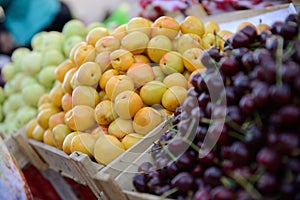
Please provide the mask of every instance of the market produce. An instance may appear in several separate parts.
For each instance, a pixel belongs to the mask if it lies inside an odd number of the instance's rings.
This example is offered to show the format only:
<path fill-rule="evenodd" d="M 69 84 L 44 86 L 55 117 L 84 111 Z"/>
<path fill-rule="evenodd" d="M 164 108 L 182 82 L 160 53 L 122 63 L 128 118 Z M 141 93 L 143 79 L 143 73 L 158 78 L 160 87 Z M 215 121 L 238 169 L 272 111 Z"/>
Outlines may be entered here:
<path fill-rule="evenodd" d="M 42 128 L 46 130 L 48 126 L 48 120 L 52 114 L 59 112 L 59 109 L 55 109 L 50 112 L 50 109 L 42 114 L 38 110 L 38 103 L 40 98 L 45 94 L 50 93 L 51 100 L 54 99 L 53 103 L 56 107 L 61 105 L 60 97 L 57 97 L 62 94 L 56 86 L 58 82 L 62 80 L 66 72 L 71 68 L 73 64 L 65 60 L 69 55 L 71 50 L 75 44 L 83 42 L 88 28 L 81 22 L 75 19 L 66 23 L 62 32 L 53 31 L 47 32 L 45 31 L 35 34 L 31 41 L 31 45 L 32 49 L 22 47 L 15 50 L 12 54 L 11 61 L 3 67 L 1 74 L 6 82 L 5 86 L 1 90 L 1 115 L 2 117 L 0 127 L 1 132 L 8 135 L 19 129 L 23 128 L 28 122 L 39 114 L 39 120 L 42 125 Z M 94 71 L 93 65 L 87 64 L 78 74 L 78 78 L 80 82 L 86 82 L 85 84 L 91 84 L 92 79 L 82 78 L 82 73 L 86 78 L 92 73 L 96 75 L 100 71 Z M 39 140 L 42 140 L 41 134 L 37 134 Z M 101 30 L 105 28 L 101 27 Z"/>
<path fill-rule="evenodd" d="M 201 60 L 207 68 L 203 73 L 194 73 L 190 80 L 193 87 L 188 90 L 188 95 L 183 104 L 176 109 L 170 130 L 163 134 L 160 138 L 151 148 L 153 160 L 140 165 L 137 173 L 133 178 L 133 184 L 137 191 L 178 199 L 299 199 L 300 163 L 300 146 L 299 123 L 300 119 L 299 94 L 300 73 L 299 58 L 300 47 L 299 16 L 291 13 L 284 21 L 274 23 L 269 29 L 258 34 L 256 27 L 245 25 L 226 42 L 223 53 L 215 46 L 202 53 Z"/>
<path fill-rule="evenodd" d="M 166 119 L 166 115 L 170 115 L 183 102 L 187 95 L 188 84 L 187 79 L 192 71 L 198 68 L 205 68 L 201 63 L 193 67 L 192 58 L 184 58 L 183 54 L 191 48 L 200 50 L 195 52 L 201 55 L 201 37 L 205 33 L 202 21 L 194 17 L 189 17 L 181 24 L 171 17 L 164 16 L 154 21 L 135 16 L 125 24 L 118 27 L 113 31 L 100 27 L 92 29 L 86 33 L 85 41 L 79 42 L 70 50 L 69 57 L 58 65 L 55 70 L 55 75 L 57 83 L 50 91 L 50 100 L 40 104 L 38 108 L 38 127 L 35 134 L 30 133 L 27 135 L 41 141 L 40 133 L 42 129 L 47 133 L 46 141 L 69 154 L 75 151 L 89 152 L 89 156 L 102 164 L 107 164 L 143 137 Z M 73 33 L 79 32 L 77 22 L 64 29 L 63 33 L 67 32 L 68 38 L 73 37 Z M 109 156 L 116 147 L 120 148 L 113 156 Z M 78 142 L 81 134 L 86 141 Z M 76 132 L 79 137 L 67 137 Z M 104 142 L 114 142 L 102 147 Z M 53 134 L 53 143 L 48 137 Z M 70 129 L 61 127 L 61 123 L 65 125 Z M 194 33 L 200 31 L 204 32 L 199 35 Z M 60 119 L 64 114 L 64 121 Z M 93 137 L 85 135 L 90 133 Z M 57 116 L 52 120 L 51 116 Z M 83 148 L 86 142 L 87 148 Z M 96 142 L 91 142 L 96 138 Z M 197 44 L 193 45 L 195 40 Z M 94 143 L 95 147 L 91 148 Z"/>

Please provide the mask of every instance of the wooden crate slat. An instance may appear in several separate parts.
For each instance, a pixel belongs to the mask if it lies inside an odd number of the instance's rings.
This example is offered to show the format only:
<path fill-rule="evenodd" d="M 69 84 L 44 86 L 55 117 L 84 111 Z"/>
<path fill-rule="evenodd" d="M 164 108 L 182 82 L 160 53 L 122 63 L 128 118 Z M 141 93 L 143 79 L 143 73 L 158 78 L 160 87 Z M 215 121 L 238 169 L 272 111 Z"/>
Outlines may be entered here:
<path fill-rule="evenodd" d="M 26 138 L 26 136 L 24 136 L 25 131 L 22 129 L 21 129 L 17 131 L 12 135 L 13 137 L 17 142 L 21 150 L 26 154 L 30 161 L 35 167 L 39 169 L 44 170 L 48 168 L 48 164 L 43 160 L 41 158 L 28 142 Z"/>
<path fill-rule="evenodd" d="M 141 153 L 145 152 L 146 149 L 153 144 L 154 141 L 157 141 L 161 134 L 165 132 L 168 128 L 167 121 L 165 121 L 159 125 L 145 136 L 144 135 L 143 139 L 138 142 L 121 155 L 116 159 L 106 166 L 104 167 L 103 172 L 109 174 L 113 177 L 115 177 L 119 175 L 125 169 L 132 164 L 133 161 L 140 157 Z"/>
<path fill-rule="evenodd" d="M 105 195 L 106 199 L 111 200 L 117 200 L 115 199 L 122 200 L 127 200 L 127 198 L 126 196 L 121 189 L 119 185 L 113 178 L 113 177 L 108 174 L 100 172 L 98 172 L 95 178 L 102 189 Z"/>
<path fill-rule="evenodd" d="M 142 140 L 137 143 L 125 153 L 120 156 L 115 160 L 105 167 L 99 172 L 94 176 L 95 182 L 104 192 L 108 199 L 112 200 L 117 199 L 121 190 L 123 194 L 122 198 L 130 199 L 135 200 L 151 200 L 160 199 L 159 197 L 152 195 L 140 193 L 136 192 L 132 183 L 132 179 L 134 175 L 137 171 L 139 165 L 144 162 L 152 160 L 151 153 L 151 148 L 153 143 L 158 140 L 160 136 L 168 130 L 168 125 L 166 120 L 165 122 L 161 124 L 152 131 L 145 136 Z M 111 188 L 115 188 L 116 191 L 112 191 Z"/>
<path fill-rule="evenodd" d="M 78 163 L 82 166 L 83 166 L 87 173 L 91 176 L 92 176 L 103 168 L 104 166 L 95 162 L 90 159 L 88 155 L 80 152 L 75 152 L 71 154 L 70 157 L 72 159 L 77 163 Z"/>
<path fill-rule="evenodd" d="M 80 175 L 79 171 L 78 170 L 68 155 L 64 152 L 56 148 L 38 141 L 37 141 L 30 139 L 28 141 L 43 159 L 50 166 L 48 167 L 60 173 L 63 175 L 73 179 L 74 180 L 86 186 L 86 182 L 84 182 L 84 180 Z"/>
<path fill-rule="evenodd" d="M 286 8 L 290 6 L 289 2 L 288 4 L 282 4 L 265 8 L 259 9 L 240 10 L 239 10 L 231 12 L 222 13 L 214 15 L 209 15 L 206 17 L 201 18 L 204 24 L 205 23 L 209 21 L 213 21 L 219 23 L 224 23 L 232 21 L 239 19 L 245 19 L 263 14 L 274 11 Z"/>
<path fill-rule="evenodd" d="M 15 158 L 18 163 L 19 167 L 22 168 L 26 166 L 26 165 L 30 163 L 30 160 L 23 150 L 20 147 L 18 143 L 14 137 L 10 136 L 8 137 L 6 137 L 4 141 L 7 147 L 8 147 L 12 154 Z"/>
<path fill-rule="evenodd" d="M 138 167 L 144 162 L 152 162 L 153 159 L 152 158 L 150 150 L 151 150 L 151 147 L 150 147 L 144 152 L 135 160 L 115 178 L 116 182 L 119 184 L 122 189 L 122 190 L 135 191 L 135 189 L 132 183 L 133 177 L 136 172 L 137 174 Z"/>
<path fill-rule="evenodd" d="M 78 152 L 73 152 L 70 156 L 71 160 L 73 161 L 74 165 L 77 169 L 81 176 L 97 198 L 100 199 L 104 199 L 103 196 L 102 188 L 99 188 L 95 183 L 93 178 L 94 174 L 95 174 L 101 170 L 104 166 L 92 161 L 88 156 L 88 155 Z"/>

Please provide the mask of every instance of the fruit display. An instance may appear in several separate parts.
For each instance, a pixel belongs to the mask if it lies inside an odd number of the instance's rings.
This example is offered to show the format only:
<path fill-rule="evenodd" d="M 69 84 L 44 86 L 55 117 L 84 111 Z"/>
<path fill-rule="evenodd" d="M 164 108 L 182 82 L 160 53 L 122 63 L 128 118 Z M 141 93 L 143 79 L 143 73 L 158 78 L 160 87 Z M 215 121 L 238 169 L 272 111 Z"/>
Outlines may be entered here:
<path fill-rule="evenodd" d="M 300 68 L 299 63 L 300 44 L 299 15 L 291 14 L 283 21 L 276 22 L 264 31 L 258 31 L 257 27 L 247 24 L 242 25 L 236 33 L 225 41 L 224 52 L 216 47 L 212 47 L 202 53 L 201 60 L 206 67 L 205 71 L 201 73 L 194 73 L 190 79 L 191 85 L 182 106 L 177 107 L 171 122 L 171 126 L 151 148 L 152 159 L 139 165 L 138 172 L 134 176 L 132 182 L 137 191 L 175 199 L 209 200 L 252 199 L 300 199 L 300 193 L 300 106 L 299 102 L 300 86 Z"/>
<path fill-rule="evenodd" d="M 200 2 L 191 0 L 168 0 L 167 2 L 163 0 L 138 0 L 141 11 L 140 10 L 139 16 L 149 19 L 154 20 L 160 17 L 165 15 L 169 12 L 175 12 L 175 11 L 179 12 L 183 12 L 192 7 L 198 5 L 200 5 Z"/>
<path fill-rule="evenodd" d="M 203 45 L 207 48 L 215 42 L 205 43 L 205 38 L 214 28 L 209 25 L 205 29 L 205 25 L 197 17 L 189 16 L 180 23 L 171 17 L 163 16 L 154 21 L 139 17 L 134 17 L 125 24 L 119 26 L 113 30 L 102 27 L 93 28 L 88 31 L 84 41 L 79 42 L 70 50 L 69 57 L 58 65 L 55 70 L 56 84 L 50 89 L 49 93 L 44 95 L 39 99 L 37 116 L 26 125 L 26 132 L 27 136 L 62 150 L 69 155 L 76 150 L 85 153 L 101 164 L 105 165 L 109 163 L 129 148 L 166 119 L 167 116 L 172 114 L 178 106 L 182 104 L 187 96 L 188 84 L 187 80 L 192 72 L 198 69 L 204 69 L 203 65 L 199 60 Z M 222 48 L 221 39 L 217 38 L 218 45 Z M 228 35 L 223 34 L 226 40 L 231 32 L 226 32 Z M 216 27 L 217 23 L 211 23 Z"/>
<path fill-rule="evenodd" d="M 43 31 L 34 35 L 31 41 L 31 49 L 23 47 L 16 49 L 12 54 L 11 61 L 4 66 L 1 73 L 6 83 L 4 87 L 0 89 L 0 131 L 6 135 L 9 135 L 15 131 L 22 128 L 32 119 L 38 114 L 38 104 L 39 98 L 50 91 L 57 83 L 55 75 L 56 67 L 68 57 L 73 46 L 78 43 L 83 41 L 89 28 L 94 28 L 95 26 L 100 26 L 100 24 L 91 24 L 87 27 L 79 20 L 73 19 L 64 25 L 62 32 L 53 31 L 47 32 Z"/>

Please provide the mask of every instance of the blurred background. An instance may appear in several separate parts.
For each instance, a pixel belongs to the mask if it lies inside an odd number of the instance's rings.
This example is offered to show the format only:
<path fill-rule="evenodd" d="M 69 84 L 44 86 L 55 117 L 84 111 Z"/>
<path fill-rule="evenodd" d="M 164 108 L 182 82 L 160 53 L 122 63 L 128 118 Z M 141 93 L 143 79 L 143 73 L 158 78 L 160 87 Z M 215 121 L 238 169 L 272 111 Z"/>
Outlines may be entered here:
<path fill-rule="evenodd" d="M 80 19 L 86 23 L 88 23 L 96 21 L 102 21 L 109 16 L 110 12 L 111 13 L 118 8 L 120 8 L 122 5 L 124 9 L 125 9 L 131 10 L 127 13 L 130 17 L 137 16 L 141 9 L 139 5 L 139 1 L 137 0 L 110 0 L 106 1 L 94 0 L 60 0 L 66 3 L 70 8 L 75 16 Z"/>

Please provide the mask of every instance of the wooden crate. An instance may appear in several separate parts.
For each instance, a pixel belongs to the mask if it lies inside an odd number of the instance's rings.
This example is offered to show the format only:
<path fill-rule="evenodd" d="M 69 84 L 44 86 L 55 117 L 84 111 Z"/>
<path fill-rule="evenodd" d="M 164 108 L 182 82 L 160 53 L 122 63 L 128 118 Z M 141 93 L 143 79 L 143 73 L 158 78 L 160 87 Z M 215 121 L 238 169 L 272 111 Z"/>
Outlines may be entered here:
<path fill-rule="evenodd" d="M 25 129 L 20 129 L 14 133 L 10 139 L 7 139 L 7 145 L 13 149 L 13 154 L 15 155 L 18 162 L 25 163 L 24 158 L 28 164 L 28 162 L 32 164 L 37 168 L 42 171 L 46 170 L 51 169 L 59 173 L 63 176 L 70 178 L 83 185 L 87 185 L 92 191 L 98 199 L 103 199 L 103 194 L 99 188 L 95 185 L 93 181 L 92 176 L 103 168 L 104 166 L 97 163 L 93 161 L 85 154 L 79 152 L 75 152 L 70 155 L 68 155 L 63 151 L 51 146 L 35 140 L 26 138 Z"/>
<path fill-rule="evenodd" d="M 25 130 L 23 129 L 19 129 L 19 130 L 13 133 L 12 136 L 12 140 L 10 141 L 16 141 L 11 145 L 13 145 L 12 149 L 13 148 L 19 149 L 20 153 L 20 155 L 18 155 L 18 152 L 14 151 L 13 150 L 13 155 L 16 156 L 16 160 L 20 163 L 23 158 L 28 159 L 29 163 L 33 164 L 36 168 L 43 170 L 48 169 L 48 165 L 40 156 L 28 142 L 26 137 Z"/>
<path fill-rule="evenodd" d="M 100 185 L 104 193 L 106 198 L 109 200 L 119 199 L 120 200 L 161 200 L 161 197 L 149 194 L 137 192 L 134 187 L 132 183 L 133 177 L 137 170 L 139 165 L 146 161 L 153 162 L 151 155 L 151 146 L 150 146 L 141 154 L 127 166 L 127 168 L 122 171 L 118 176 L 114 177 L 109 174 L 102 171 L 96 174 L 94 178 L 97 185 Z"/>
<path fill-rule="evenodd" d="M 70 155 L 68 155 L 63 151 L 51 146 L 38 141 L 32 139 L 28 139 L 28 142 L 46 163 L 48 164 L 49 168 L 60 173 L 63 176 L 70 178 L 83 185 L 87 185 L 98 199 L 103 199 L 103 195 L 101 189 L 97 187 L 94 183 L 92 176 L 103 168 L 104 166 L 97 163 L 91 160 L 88 155 L 78 152 L 74 152 Z"/>
<path fill-rule="evenodd" d="M 120 200 L 158 200 L 162 198 L 154 195 L 153 195 L 136 192 L 132 183 L 132 179 L 134 175 L 137 171 L 139 165 L 146 161 L 152 161 L 151 152 L 151 148 L 153 143 L 159 139 L 160 135 L 166 132 L 168 128 L 168 124 L 165 122 L 150 132 L 140 145 L 133 146 L 130 150 L 130 152 L 139 152 L 135 154 L 126 153 L 122 155 L 95 175 L 94 178 L 96 185 L 101 188 L 105 195 L 106 199 L 111 200 L 119 199 Z"/>
<path fill-rule="evenodd" d="M 167 120 L 159 125 L 150 132 L 134 145 L 116 159 L 109 164 L 103 168 L 102 172 L 105 173 L 109 174 L 114 178 L 124 171 L 127 167 L 131 165 L 133 161 L 134 161 L 151 146 L 154 142 L 158 140 L 162 133 L 163 133 L 168 129 L 168 125 Z"/>
<path fill-rule="evenodd" d="M 92 160 L 85 154 L 78 152 L 74 152 L 70 155 L 68 155 L 63 151 L 51 146 L 35 140 L 26 138 L 24 130 L 18 131 L 14 136 L 18 143 L 24 153 L 37 168 L 42 170 L 51 169 L 58 172 L 62 175 L 70 178 L 81 184 L 86 185 L 90 188 L 98 199 L 106 199 L 103 193 L 104 190 L 101 184 L 94 178 L 96 173 L 101 176 L 102 173 L 104 180 L 108 173 L 110 178 L 117 177 L 121 173 L 148 148 L 153 144 L 167 128 L 167 120 L 150 132 L 142 139 L 130 148 L 108 165 L 104 166 Z"/>
<path fill-rule="evenodd" d="M 82 184 L 89 186 L 92 191 L 98 199 L 104 199 L 102 192 L 95 188 L 95 183 L 94 185 L 91 183 L 92 179 L 90 178 L 92 173 L 84 173 L 81 171 L 86 171 L 96 173 L 96 172 L 92 170 L 98 170 L 99 165 L 91 161 L 87 155 L 75 152 L 77 153 L 69 157 L 71 158 L 64 158 L 61 154 L 58 149 L 53 148 L 45 144 L 32 140 L 28 140 L 24 130 L 20 129 L 4 140 L 6 145 L 9 149 L 21 168 L 25 167 L 27 164 L 31 164 L 40 170 L 40 171 L 52 184 L 55 189 L 63 200 L 73 199 L 77 198 L 75 194 L 65 180 L 61 175 L 63 175 L 71 178 Z M 73 174 L 76 167 L 77 173 L 75 177 L 73 176 L 69 172 L 65 173 L 67 169 L 73 169 Z M 52 158 L 54 161 L 55 154 L 58 155 L 58 159 L 55 163 L 58 165 L 49 162 L 49 158 Z M 44 150 L 47 151 L 47 156 L 43 156 L 38 153 Z M 65 164 L 61 164 L 62 161 Z M 39 149 L 40 151 L 35 150 Z M 69 161 L 63 160 L 65 159 Z"/>

